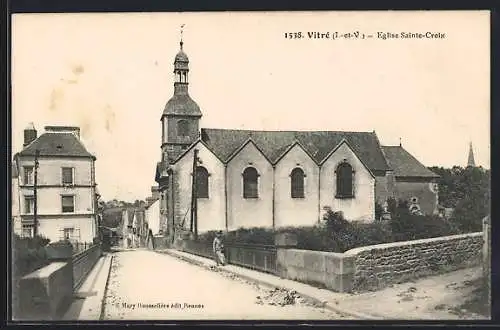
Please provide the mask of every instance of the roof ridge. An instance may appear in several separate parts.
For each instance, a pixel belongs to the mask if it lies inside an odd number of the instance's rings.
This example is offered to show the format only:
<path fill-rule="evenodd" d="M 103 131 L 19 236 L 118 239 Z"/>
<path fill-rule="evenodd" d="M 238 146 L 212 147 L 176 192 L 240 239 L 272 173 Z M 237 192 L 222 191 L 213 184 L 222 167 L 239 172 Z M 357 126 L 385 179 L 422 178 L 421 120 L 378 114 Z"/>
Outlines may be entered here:
<path fill-rule="evenodd" d="M 218 130 L 225 131 L 223 130 L 231 131 L 252 132 L 275 133 L 279 132 L 288 133 L 327 133 L 331 132 L 338 133 L 344 133 L 373 134 L 373 132 L 371 131 L 355 131 L 333 130 L 274 130 L 252 129 L 242 129 L 220 128 L 210 128 L 204 127 L 203 130 Z"/>

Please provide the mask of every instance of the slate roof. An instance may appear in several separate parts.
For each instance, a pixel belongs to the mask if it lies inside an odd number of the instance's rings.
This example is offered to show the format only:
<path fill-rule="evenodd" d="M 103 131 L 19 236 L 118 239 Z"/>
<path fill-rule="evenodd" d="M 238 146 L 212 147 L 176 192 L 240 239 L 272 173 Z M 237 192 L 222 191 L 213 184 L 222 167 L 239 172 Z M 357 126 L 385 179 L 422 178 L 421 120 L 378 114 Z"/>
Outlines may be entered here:
<path fill-rule="evenodd" d="M 401 146 L 382 146 L 383 154 L 384 152 L 386 158 L 389 165 L 394 171 L 394 175 L 398 177 L 416 177 L 439 178 L 439 176 L 427 168 Z"/>
<path fill-rule="evenodd" d="M 186 93 L 180 94 L 174 94 L 171 99 L 167 103 L 163 111 L 163 115 L 175 115 L 192 116 L 201 117 L 202 115 L 200 108 L 196 102 Z"/>
<path fill-rule="evenodd" d="M 345 138 L 355 153 L 370 170 L 385 170 L 389 169 L 388 165 L 382 152 L 380 146 L 377 136 L 374 132 L 352 132 L 330 131 L 267 131 L 245 130 L 217 129 L 201 129 L 201 139 L 223 162 L 227 162 L 234 153 L 250 138 L 270 161 L 274 164 L 284 152 L 293 144 L 297 141 L 301 144 L 318 164 Z"/>
<path fill-rule="evenodd" d="M 181 49 L 177 54 L 174 62 L 189 62 L 189 60 L 187 54 Z"/>
<path fill-rule="evenodd" d="M 20 156 L 34 156 L 37 148 L 40 152 L 40 156 L 54 156 L 56 157 L 61 156 L 84 157 L 95 158 L 95 156 L 88 152 L 80 140 L 72 133 L 44 133 L 37 138 L 24 149 L 17 154 Z"/>

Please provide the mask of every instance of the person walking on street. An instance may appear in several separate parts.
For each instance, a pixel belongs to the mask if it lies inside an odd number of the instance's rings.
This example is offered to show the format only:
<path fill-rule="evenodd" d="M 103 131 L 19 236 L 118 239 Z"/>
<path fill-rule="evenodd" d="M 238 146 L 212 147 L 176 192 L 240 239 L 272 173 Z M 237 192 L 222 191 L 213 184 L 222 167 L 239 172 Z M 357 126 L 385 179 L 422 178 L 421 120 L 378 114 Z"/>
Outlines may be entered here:
<path fill-rule="evenodd" d="M 213 241 L 213 250 L 215 259 L 217 266 L 221 265 L 224 266 L 225 264 L 224 247 L 222 239 L 223 233 L 222 235 L 222 231 L 218 231 Z"/>

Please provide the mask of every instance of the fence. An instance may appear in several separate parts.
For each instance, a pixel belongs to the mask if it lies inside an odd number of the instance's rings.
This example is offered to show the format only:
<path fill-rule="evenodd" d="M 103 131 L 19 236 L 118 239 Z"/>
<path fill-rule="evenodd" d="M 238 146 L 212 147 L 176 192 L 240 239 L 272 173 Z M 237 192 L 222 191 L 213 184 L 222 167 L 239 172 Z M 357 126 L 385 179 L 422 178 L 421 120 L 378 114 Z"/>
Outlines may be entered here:
<path fill-rule="evenodd" d="M 228 263 L 241 266 L 248 268 L 257 270 L 268 273 L 277 274 L 277 248 L 273 245 L 238 244 L 232 244 L 227 246 L 226 252 Z"/>
<path fill-rule="evenodd" d="M 73 248 L 73 255 L 79 254 L 80 253 L 90 248 L 94 245 L 93 243 L 83 242 L 71 242 L 71 244 Z"/>
<path fill-rule="evenodd" d="M 226 244 L 225 254 L 228 263 L 268 273 L 277 274 L 277 248 L 273 245 L 238 244 Z M 213 258 L 212 242 L 204 242 L 200 241 L 186 240 L 182 249 L 185 252 L 208 258 Z"/>
<path fill-rule="evenodd" d="M 73 268 L 73 288 L 76 289 L 81 285 L 83 281 L 94 266 L 100 257 L 102 253 L 102 249 L 101 244 L 91 244 L 87 243 L 82 245 L 86 249 L 82 249 L 80 252 L 76 253 L 73 252 L 72 264 Z"/>
<path fill-rule="evenodd" d="M 214 256 L 212 249 L 212 243 L 208 242 L 189 240 L 185 240 L 187 241 L 184 241 L 183 251 L 186 252 L 204 257 L 209 258 L 213 258 Z"/>

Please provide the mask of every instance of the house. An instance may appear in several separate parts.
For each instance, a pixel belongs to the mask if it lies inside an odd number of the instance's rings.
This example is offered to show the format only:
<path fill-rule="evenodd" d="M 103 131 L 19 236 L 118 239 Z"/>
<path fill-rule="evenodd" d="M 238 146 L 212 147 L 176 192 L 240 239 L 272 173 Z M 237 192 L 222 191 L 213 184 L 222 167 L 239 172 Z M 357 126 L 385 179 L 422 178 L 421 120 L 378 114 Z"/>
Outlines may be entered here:
<path fill-rule="evenodd" d="M 160 203 L 159 199 L 152 199 L 147 205 L 145 209 L 145 220 L 152 235 L 159 235 L 160 233 Z"/>
<path fill-rule="evenodd" d="M 134 209 L 133 220 L 132 219 L 133 234 L 134 232 L 132 246 L 137 248 L 138 247 L 142 247 L 145 245 L 145 241 L 148 232 L 147 228 L 147 224 L 145 221 L 145 215 L 144 217 L 145 212 L 144 208 L 140 207 Z"/>
<path fill-rule="evenodd" d="M 11 168 L 11 181 L 12 179 L 11 188 L 11 223 L 14 233 L 21 234 L 22 236 L 22 227 L 20 215 L 20 207 L 19 184 L 19 172 L 17 162 L 14 161 Z"/>
<path fill-rule="evenodd" d="M 134 218 L 134 208 L 127 207 L 129 208 L 123 208 L 122 213 L 121 228 L 122 232 L 121 232 L 123 247 L 126 248 L 131 248 L 135 245 L 133 245 L 135 233 L 134 232 L 133 222 Z"/>
<path fill-rule="evenodd" d="M 401 146 L 381 146 L 376 132 L 314 131 L 273 131 L 200 128 L 202 113 L 199 106 L 189 95 L 188 86 L 189 60 L 180 42 L 180 50 L 174 59 L 174 92 L 172 98 L 167 102 L 161 117 L 162 137 L 162 160 L 157 164 L 155 178 L 160 191 L 160 207 L 161 221 L 167 221 L 169 231 L 178 226 L 189 229 L 192 207 L 196 205 L 196 224 L 199 232 L 211 230 L 234 230 L 241 227 L 267 227 L 310 226 L 321 221 L 323 207 L 328 206 L 335 211 L 341 211 L 348 220 L 366 222 L 375 221 L 375 204 L 385 202 L 388 198 L 409 199 L 412 209 L 424 213 L 434 213 L 437 209 L 437 175 L 430 171 Z M 196 203 L 192 203 L 192 194 L 196 195 Z"/>
<path fill-rule="evenodd" d="M 98 236 L 97 211 L 97 198 L 95 174 L 95 165 L 96 157 L 88 152 L 80 138 L 80 127 L 66 126 L 46 126 L 44 133 L 38 136 L 34 125 L 30 124 L 24 131 L 24 142 L 23 149 L 14 155 L 14 163 L 18 171 L 17 183 L 13 180 L 19 199 L 19 216 L 20 222 L 14 226 L 19 233 L 25 236 L 32 236 L 34 232 L 35 220 L 34 216 L 35 198 L 34 190 L 35 178 L 35 172 L 37 182 L 36 186 L 37 224 L 38 234 L 46 237 L 53 241 L 67 239 L 77 242 L 91 242 Z M 37 168 L 35 162 L 35 153 L 39 151 Z"/>

